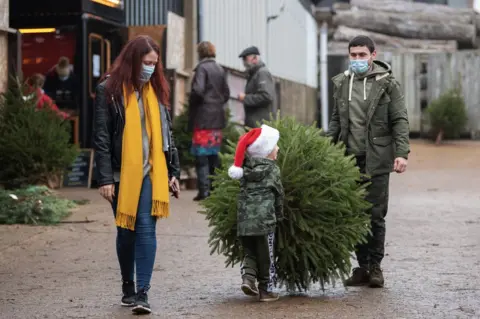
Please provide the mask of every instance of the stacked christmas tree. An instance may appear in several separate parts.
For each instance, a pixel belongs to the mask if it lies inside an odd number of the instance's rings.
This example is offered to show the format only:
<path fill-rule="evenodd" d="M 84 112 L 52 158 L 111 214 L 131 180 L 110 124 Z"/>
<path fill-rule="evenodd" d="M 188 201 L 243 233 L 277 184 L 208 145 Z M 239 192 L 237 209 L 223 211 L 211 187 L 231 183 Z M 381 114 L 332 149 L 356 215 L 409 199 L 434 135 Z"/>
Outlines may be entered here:
<path fill-rule="evenodd" d="M 335 279 L 343 279 L 350 271 L 351 265 L 350 258 L 356 244 L 365 240 L 370 227 L 369 218 L 365 212 L 370 205 L 364 200 L 365 192 L 365 185 L 359 185 L 361 175 L 352 158 L 345 156 L 345 149 L 343 145 L 333 145 L 330 139 L 322 136 L 320 130 L 313 126 L 305 126 L 290 118 L 272 120 L 267 124 L 280 130 L 279 154 L 278 163 L 282 173 L 282 180 L 285 192 L 284 213 L 286 218 L 278 224 L 276 246 L 276 264 L 279 283 L 286 285 L 288 290 L 307 290 L 311 284 L 319 282 L 323 288 L 325 283 L 334 283 Z M 223 254 L 226 258 L 226 266 L 238 264 L 242 258 L 242 250 L 236 235 L 236 227 L 237 195 L 239 191 L 239 182 L 228 177 L 227 170 L 233 160 L 235 145 L 231 143 L 228 154 L 222 156 L 223 167 L 219 170 L 214 182 L 215 190 L 211 196 L 203 202 L 207 219 L 211 228 L 209 243 L 211 247 L 211 253 Z"/>

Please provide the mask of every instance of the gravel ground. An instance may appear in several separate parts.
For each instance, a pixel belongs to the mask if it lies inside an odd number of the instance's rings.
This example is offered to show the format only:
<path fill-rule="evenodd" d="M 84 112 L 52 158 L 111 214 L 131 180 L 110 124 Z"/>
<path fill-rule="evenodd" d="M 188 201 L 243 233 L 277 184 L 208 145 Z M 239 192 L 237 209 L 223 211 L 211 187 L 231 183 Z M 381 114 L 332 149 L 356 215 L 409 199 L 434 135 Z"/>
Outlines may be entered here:
<path fill-rule="evenodd" d="M 243 295 L 239 289 L 239 268 L 224 268 L 222 257 L 209 255 L 207 222 L 197 211 L 199 207 L 192 201 L 194 192 L 183 192 L 181 200 L 174 202 L 172 217 L 157 224 L 158 250 L 150 297 L 154 318 L 370 318 L 480 318 L 480 276 L 478 271 L 480 264 L 480 195 L 478 191 L 480 176 L 480 143 L 459 142 L 437 147 L 416 140 L 412 147 L 409 171 L 403 175 L 392 175 L 390 207 L 387 219 L 387 255 L 383 264 L 387 286 L 383 289 L 327 287 L 325 292 L 315 290 L 306 295 L 287 295 L 284 291 L 279 302 L 268 304 L 260 304 Z M 67 189 L 62 191 L 68 197 L 74 199 L 90 199 L 91 203 L 75 211 L 68 221 L 83 221 L 88 218 L 89 223 L 73 223 L 52 227 L 0 226 L 0 318 L 131 318 L 130 310 L 119 307 L 120 291 L 119 272 L 114 247 L 115 231 L 112 214 L 108 204 L 99 197 L 96 190 Z"/>

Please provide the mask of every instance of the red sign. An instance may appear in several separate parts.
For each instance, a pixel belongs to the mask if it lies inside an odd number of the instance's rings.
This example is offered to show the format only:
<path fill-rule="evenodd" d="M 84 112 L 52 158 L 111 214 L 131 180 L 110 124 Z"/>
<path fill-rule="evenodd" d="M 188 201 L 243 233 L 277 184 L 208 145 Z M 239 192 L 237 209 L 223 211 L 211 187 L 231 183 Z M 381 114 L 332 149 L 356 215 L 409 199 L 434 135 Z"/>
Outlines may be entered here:
<path fill-rule="evenodd" d="M 60 57 L 64 56 L 70 59 L 70 63 L 73 64 L 74 62 L 76 43 L 76 34 L 73 32 L 58 34 L 54 33 L 22 34 L 22 70 L 25 79 L 36 73 L 39 73 L 45 75 L 50 69 L 56 65 Z"/>

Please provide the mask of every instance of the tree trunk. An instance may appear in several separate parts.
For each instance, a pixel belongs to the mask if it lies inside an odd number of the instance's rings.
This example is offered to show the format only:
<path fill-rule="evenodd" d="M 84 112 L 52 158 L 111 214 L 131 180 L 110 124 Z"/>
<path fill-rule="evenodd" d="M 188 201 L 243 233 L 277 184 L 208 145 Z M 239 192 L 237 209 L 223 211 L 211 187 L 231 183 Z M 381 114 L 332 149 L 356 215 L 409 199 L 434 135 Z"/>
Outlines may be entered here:
<path fill-rule="evenodd" d="M 51 174 L 47 177 L 46 186 L 51 189 L 56 189 L 61 188 L 62 176 L 62 174 L 61 173 L 57 173 L 55 174 Z"/>
<path fill-rule="evenodd" d="M 375 11 L 377 12 L 362 10 L 349 10 L 347 11 L 338 11 L 333 18 L 334 24 L 338 26 L 343 25 L 352 28 L 362 28 L 366 30 L 381 33 L 388 35 L 414 39 L 449 40 L 454 40 L 471 44 L 475 43 L 476 35 L 476 28 L 474 24 L 463 24 L 441 19 L 433 21 L 422 20 L 422 15 L 414 13 L 394 13 Z M 436 15 L 432 12 L 432 16 Z"/>
<path fill-rule="evenodd" d="M 444 133 L 444 131 L 442 130 L 440 130 L 437 135 L 435 143 L 436 145 L 440 145 L 443 139 Z"/>
<path fill-rule="evenodd" d="M 449 44 L 441 45 L 429 45 L 422 48 L 409 48 L 395 47 L 381 44 L 376 46 L 378 52 L 404 53 L 419 53 L 424 54 L 451 51 L 453 47 Z M 345 41 L 328 41 L 328 55 L 348 55 L 348 46 L 349 42 Z"/>
<path fill-rule="evenodd" d="M 356 7 L 360 9 L 396 13 L 406 13 L 418 15 L 428 18 L 429 17 L 436 19 L 442 18 L 440 19 L 450 22 L 454 22 L 466 24 L 472 24 L 474 19 L 475 11 L 471 9 L 463 9 L 453 8 L 446 5 L 423 3 L 414 2 L 399 0 L 350 0 L 351 7 Z M 439 19 L 435 21 L 441 22 Z"/>
<path fill-rule="evenodd" d="M 349 41 L 356 36 L 361 35 L 367 36 L 374 40 L 376 45 L 400 49 L 416 49 L 424 51 L 440 52 L 453 52 L 457 50 L 457 42 L 450 40 L 433 40 L 411 39 L 406 39 L 398 37 L 389 36 L 384 34 L 369 31 L 361 29 L 355 29 L 344 26 L 339 26 L 334 33 L 333 38 L 336 41 Z"/>

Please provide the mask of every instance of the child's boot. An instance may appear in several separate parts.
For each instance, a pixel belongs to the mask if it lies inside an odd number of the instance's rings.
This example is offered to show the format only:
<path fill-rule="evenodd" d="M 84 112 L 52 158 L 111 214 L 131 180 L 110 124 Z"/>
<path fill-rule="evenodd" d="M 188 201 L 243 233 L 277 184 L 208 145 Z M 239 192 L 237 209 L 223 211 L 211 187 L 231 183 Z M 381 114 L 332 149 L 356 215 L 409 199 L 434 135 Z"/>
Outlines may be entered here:
<path fill-rule="evenodd" d="M 268 302 L 275 301 L 279 299 L 279 294 L 274 292 L 269 292 L 262 289 L 259 290 L 260 295 L 260 299 L 258 299 L 262 302 Z"/>
<path fill-rule="evenodd" d="M 260 293 L 259 292 L 255 284 L 255 280 L 252 279 L 246 276 L 243 276 L 242 281 L 243 281 L 241 287 L 242 290 L 246 295 L 251 296 L 256 296 Z"/>

